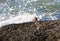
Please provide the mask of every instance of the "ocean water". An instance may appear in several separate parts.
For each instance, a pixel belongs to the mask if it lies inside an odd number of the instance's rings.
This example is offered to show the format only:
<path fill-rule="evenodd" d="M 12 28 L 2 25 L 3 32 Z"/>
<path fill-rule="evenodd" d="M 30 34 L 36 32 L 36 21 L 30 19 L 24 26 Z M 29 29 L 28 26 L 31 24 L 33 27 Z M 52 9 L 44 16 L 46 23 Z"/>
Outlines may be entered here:
<path fill-rule="evenodd" d="M 16 20 L 14 23 L 16 22 L 17 24 L 18 22 L 21 23 L 21 20 L 22 22 L 27 22 L 27 20 L 30 20 L 31 21 L 33 18 L 37 16 L 37 17 L 39 20 L 45 21 L 45 20 L 60 20 L 60 0 L 0 0 L 0 26 L 1 24 L 9 24 L 9 23 L 12 23 L 13 19 Z M 10 22 L 11 19 L 12 21 Z M 19 18 L 17 18 L 19 16 Z M 33 17 L 30 17 L 33 16 Z M 29 16 L 30 15 L 30 16 Z M 21 16 L 22 16 L 22 17 Z M 29 16 L 29 17 L 28 16 Z M 16 18 L 16 19 L 15 18 Z M 9 20 L 9 21 L 8 20 Z M 18 20 L 18 21 L 17 20 Z M 17 21 L 17 22 L 16 21 Z M 8 22 L 9 22 L 9 23 Z"/>

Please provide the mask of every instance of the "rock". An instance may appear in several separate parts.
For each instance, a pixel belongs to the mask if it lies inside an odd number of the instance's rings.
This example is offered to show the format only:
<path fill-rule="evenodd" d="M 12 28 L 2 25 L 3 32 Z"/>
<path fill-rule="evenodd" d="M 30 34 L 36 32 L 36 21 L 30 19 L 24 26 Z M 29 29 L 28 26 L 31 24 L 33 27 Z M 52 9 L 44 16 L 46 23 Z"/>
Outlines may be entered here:
<path fill-rule="evenodd" d="M 38 31 L 37 29 L 37 25 L 36 27 L 35 22 L 30 22 L 19 24 L 12 24 L 6 25 L 2 27 L 0 27 L 0 41 L 60 41 L 60 20 L 56 20 L 52 21 L 39 21 L 38 23 L 42 25 L 41 27 L 40 25 Z"/>

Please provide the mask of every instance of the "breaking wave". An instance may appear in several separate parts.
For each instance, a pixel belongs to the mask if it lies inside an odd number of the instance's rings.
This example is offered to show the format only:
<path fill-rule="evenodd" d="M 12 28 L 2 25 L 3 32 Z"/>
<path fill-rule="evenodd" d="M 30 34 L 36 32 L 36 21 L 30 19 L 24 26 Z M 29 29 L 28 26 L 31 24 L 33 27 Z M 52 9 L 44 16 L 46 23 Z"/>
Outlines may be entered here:
<path fill-rule="evenodd" d="M 33 18 L 37 16 L 37 18 L 40 20 L 44 20 L 42 21 L 47 20 L 56 20 L 60 19 L 60 13 L 59 15 L 60 11 L 60 2 L 57 0 L 4 0 L 0 1 L 0 25 L 4 25 L 14 23 L 19 23 L 28 22 L 32 20 Z"/>

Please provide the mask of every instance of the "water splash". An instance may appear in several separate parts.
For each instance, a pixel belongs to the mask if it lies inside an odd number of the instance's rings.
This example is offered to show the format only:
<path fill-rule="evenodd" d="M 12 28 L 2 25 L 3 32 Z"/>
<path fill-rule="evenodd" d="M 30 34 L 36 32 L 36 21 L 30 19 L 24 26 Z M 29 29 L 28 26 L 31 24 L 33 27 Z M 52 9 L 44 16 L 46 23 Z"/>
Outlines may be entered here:
<path fill-rule="evenodd" d="M 4 1 L 4 0 L 0 1 L 0 17 L 1 18 L 0 21 L 4 21 L 4 20 L 10 19 L 16 17 L 18 15 L 22 14 L 22 15 L 26 13 L 30 13 L 30 14 L 36 14 L 40 20 L 57 20 L 59 15 L 59 14 L 57 14 L 56 12 L 59 12 L 60 11 L 59 7 L 60 8 L 60 3 L 55 0 L 6 0 Z M 2 1 L 3 1 L 3 2 Z M 56 15 L 55 14 L 56 14 Z M 57 15 L 57 16 L 56 16 Z"/>

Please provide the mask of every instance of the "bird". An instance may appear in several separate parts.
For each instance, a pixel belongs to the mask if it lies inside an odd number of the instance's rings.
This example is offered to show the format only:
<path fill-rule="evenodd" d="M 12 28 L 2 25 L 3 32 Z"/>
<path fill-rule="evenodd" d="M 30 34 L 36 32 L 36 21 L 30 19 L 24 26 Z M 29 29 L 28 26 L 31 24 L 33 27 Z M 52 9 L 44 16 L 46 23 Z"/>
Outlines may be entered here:
<path fill-rule="evenodd" d="M 39 22 L 37 17 L 36 16 L 33 20 L 34 24 L 37 28 L 37 30 L 42 26 Z"/>

